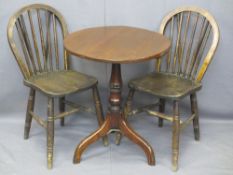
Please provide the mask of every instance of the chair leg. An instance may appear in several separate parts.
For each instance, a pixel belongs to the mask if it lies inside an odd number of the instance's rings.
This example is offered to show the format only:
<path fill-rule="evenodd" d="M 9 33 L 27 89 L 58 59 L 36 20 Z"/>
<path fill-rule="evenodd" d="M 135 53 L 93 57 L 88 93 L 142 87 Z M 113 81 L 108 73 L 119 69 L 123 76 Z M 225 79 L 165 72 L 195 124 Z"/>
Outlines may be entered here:
<path fill-rule="evenodd" d="M 135 91 L 134 89 L 130 88 L 127 98 L 126 103 L 124 108 L 124 112 L 123 110 L 124 114 L 125 120 L 127 120 L 128 114 L 128 113 L 132 111 L 132 101 Z M 119 131 L 118 133 L 116 133 L 115 143 L 116 145 L 120 145 L 121 139 L 122 139 L 122 135 Z"/>
<path fill-rule="evenodd" d="M 35 89 L 34 91 L 31 87 L 29 94 L 28 102 L 27 107 L 26 117 L 25 121 L 24 134 L 24 139 L 28 139 L 29 137 L 30 127 L 31 129 L 32 115 L 31 117 L 30 112 L 34 110 L 35 96 Z"/>
<path fill-rule="evenodd" d="M 198 140 L 196 141 L 200 140 L 200 135 L 199 122 L 199 118 L 198 107 L 196 93 L 190 95 L 191 106 L 191 110 L 192 114 L 195 114 L 195 118 L 193 120 L 194 134 L 195 140 Z"/>
<path fill-rule="evenodd" d="M 127 98 L 125 107 L 124 108 L 124 114 L 126 120 L 128 116 L 128 114 L 131 110 L 132 112 L 132 101 L 135 91 L 134 89 L 130 88 Z"/>
<path fill-rule="evenodd" d="M 94 86 L 92 90 L 93 92 L 93 97 L 95 104 L 97 118 L 99 126 L 101 126 L 103 124 L 104 120 L 103 111 L 100 99 L 99 92 L 97 86 L 95 86 L 95 88 Z M 104 146 L 107 146 L 109 144 L 108 141 L 108 137 L 106 136 L 103 137 L 103 142 Z"/>
<path fill-rule="evenodd" d="M 173 104 L 173 124 L 172 128 L 173 126 L 172 137 L 172 167 L 173 171 L 177 171 L 178 167 L 179 148 L 179 141 L 180 129 L 180 125 L 179 108 L 179 103 L 178 101 L 174 101 Z"/>
<path fill-rule="evenodd" d="M 160 113 L 164 113 L 165 109 L 165 99 L 159 99 L 159 111 Z M 163 126 L 163 120 L 164 119 L 160 118 L 158 120 L 158 126 L 161 127 Z"/>
<path fill-rule="evenodd" d="M 48 99 L 48 107 L 47 112 L 48 112 L 47 129 L 47 165 L 50 170 L 53 166 L 53 153 L 54 137 L 54 99 L 50 97 Z"/>
<path fill-rule="evenodd" d="M 66 112 L 65 111 L 65 105 L 64 100 L 65 102 L 65 97 L 61 97 L 60 99 L 59 97 L 59 109 L 60 113 Z M 63 117 L 60 121 L 60 125 L 63 126 L 65 125 L 65 118 Z"/>

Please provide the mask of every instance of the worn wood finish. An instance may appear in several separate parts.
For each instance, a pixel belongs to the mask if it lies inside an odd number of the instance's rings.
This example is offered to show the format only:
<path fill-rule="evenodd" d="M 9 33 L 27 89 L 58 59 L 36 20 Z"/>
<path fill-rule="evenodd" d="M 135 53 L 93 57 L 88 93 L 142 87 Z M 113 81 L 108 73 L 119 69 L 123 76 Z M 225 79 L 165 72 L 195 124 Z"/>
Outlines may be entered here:
<path fill-rule="evenodd" d="M 28 99 L 27 109 L 26 116 L 25 124 L 24 135 L 24 139 L 28 139 L 31 126 L 32 119 L 32 115 L 31 117 L 30 112 L 34 110 L 35 96 L 35 90 L 31 88 L 30 91 Z"/>
<path fill-rule="evenodd" d="M 146 110 L 145 112 L 150 115 L 161 118 L 167 120 L 171 122 L 173 122 L 173 117 L 169 115 L 167 115 L 163 113 L 158 112 L 153 110 Z"/>
<path fill-rule="evenodd" d="M 126 103 L 124 109 L 124 113 L 126 120 L 128 116 L 130 111 L 132 111 L 132 99 L 134 95 L 135 91 L 134 89 L 130 89 L 129 93 L 127 97 Z"/>
<path fill-rule="evenodd" d="M 191 106 L 191 110 L 192 114 L 196 115 L 195 116 L 193 120 L 193 124 L 194 132 L 195 140 L 200 140 L 200 136 L 199 121 L 199 115 L 197 102 L 197 98 L 196 93 L 190 95 Z"/>
<path fill-rule="evenodd" d="M 48 112 L 47 116 L 48 114 L 47 127 L 47 163 L 48 169 L 51 169 L 53 166 L 53 153 L 54 137 L 54 99 L 51 97 L 49 97 L 48 100 L 48 107 L 47 112 Z"/>
<path fill-rule="evenodd" d="M 176 73 L 180 74 L 185 77 L 199 82 L 201 81 L 213 57 L 218 45 L 219 37 L 219 29 L 217 24 L 213 16 L 207 11 L 198 7 L 193 6 L 184 7 L 178 8 L 170 13 L 164 17 L 160 26 L 160 32 L 169 37 L 174 44 L 170 49 L 169 53 L 173 56 L 173 70 L 166 70 Z M 156 68 L 160 71 L 164 71 L 162 65 L 162 61 L 161 59 L 157 61 Z M 178 30 L 171 29 L 173 25 L 178 25 Z M 167 34 L 169 29 L 173 30 L 173 33 Z M 206 45 L 209 40 L 210 44 L 208 48 Z M 180 61 L 178 62 L 174 61 L 177 57 Z M 206 54 L 203 53 L 207 50 Z"/>
<path fill-rule="evenodd" d="M 115 144 L 118 145 L 120 145 L 122 137 L 123 136 L 121 132 L 119 131 L 117 132 L 116 133 L 115 140 Z"/>
<path fill-rule="evenodd" d="M 39 72 L 47 71 L 47 65 L 49 60 L 53 59 L 52 52 L 58 48 L 56 47 L 52 47 L 51 44 L 52 40 L 56 40 L 57 42 L 61 42 L 68 32 L 66 24 L 64 19 L 58 11 L 51 7 L 46 5 L 38 4 L 33 4 L 22 8 L 13 15 L 9 20 L 7 32 L 9 44 L 16 59 L 19 65 L 21 71 L 25 79 L 27 79 L 31 76 L 36 74 Z M 51 15 L 48 14 L 53 14 L 54 18 L 53 19 L 57 22 L 55 27 L 61 29 L 61 37 L 54 39 L 57 35 L 52 32 L 51 25 Z M 63 65 L 58 69 L 67 69 L 68 65 L 67 52 L 63 50 L 64 54 L 64 58 Z M 21 44 L 21 49 L 15 41 L 18 34 Z M 47 20 L 42 20 L 42 14 L 47 14 Z M 14 32 L 15 30 L 15 26 L 18 32 Z M 46 28 L 48 30 L 43 30 Z M 39 32 L 37 35 L 37 30 Z"/>
<path fill-rule="evenodd" d="M 156 107 L 159 106 L 159 102 L 156 103 L 147 105 L 145 105 L 140 107 L 132 110 L 130 112 L 129 110 L 128 116 L 135 115 L 142 112 L 147 112 L 151 109 Z"/>
<path fill-rule="evenodd" d="M 67 101 L 66 99 L 65 104 L 71 107 L 79 109 L 80 111 L 87 112 L 94 114 L 96 114 L 96 112 L 97 111 L 93 110 L 93 108 L 81 105 L 82 104 L 78 104 L 70 101 Z"/>
<path fill-rule="evenodd" d="M 196 7 L 190 6 L 192 7 L 182 7 L 174 10 L 164 17 L 160 26 L 160 33 L 164 34 L 170 39 L 172 44 L 166 55 L 156 60 L 156 71 L 141 77 L 134 79 L 129 82 L 129 94 L 135 90 L 151 94 L 159 98 L 160 98 L 159 112 L 149 109 L 145 110 L 141 110 L 141 108 L 134 109 L 126 112 L 134 115 L 134 111 L 141 112 L 146 112 L 151 115 L 159 118 L 159 126 L 162 126 L 162 122 L 164 119 L 173 123 L 172 156 L 172 163 L 174 172 L 178 169 L 179 145 L 179 133 L 189 124 L 193 121 L 195 140 L 199 140 L 200 136 L 199 125 L 199 119 L 196 95 L 196 92 L 201 89 L 201 82 L 218 46 L 219 36 L 219 31 L 218 26 L 214 18 L 206 10 Z M 178 101 L 190 95 L 191 107 L 191 112 L 193 114 L 183 121 L 179 120 L 178 109 Z M 174 104 L 174 116 L 165 114 L 163 102 L 161 99 L 166 100 L 172 100 Z M 126 104 L 131 103 L 132 98 L 127 100 Z"/>
<path fill-rule="evenodd" d="M 47 129 L 47 121 L 43 119 L 39 116 L 34 113 L 35 112 L 30 111 L 29 113 L 31 116 L 37 123 L 38 124 L 42 127 Z"/>
<path fill-rule="evenodd" d="M 180 121 L 180 130 L 182 130 L 188 126 L 194 119 L 195 118 L 195 114 L 190 115 L 187 119 L 183 120 L 185 121 Z"/>
<path fill-rule="evenodd" d="M 179 108 L 179 103 L 178 101 L 174 101 L 173 104 L 173 117 L 172 134 L 172 167 L 173 171 L 177 171 L 178 167 L 179 148 L 179 141 L 180 129 L 180 125 Z"/>
<path fill-rule="evenodd" d="M 67 50 L 73 54 L 79 56 L 83 58 L 91 59 L 97 61 L 112 63 L 127 63 L 138 62 L 146 60 L 163 55 L 170 46 L 170 41 L 166 38 L 159 34 L 155 32 L 143 29 L 123 26 L 109 26 L 107 27 L 101 27 L 86 29 L 76 32 L 72 33 L 65 38 L 64 43 Z"/>
<path fill-rule="evenodd" d="M 61 125 L 64 126 L 65 117 L 80 111 L 90 112 L 93 113 L 89 108 L 80 105 L 72 106 L 70 110 L 66 111 L 65 108 L 65 96 L 71 94 L 90 89 L 94 89 L 94 98 L 96 109 L 97 117 L 100 126 L 103 119 L 102 108 L 97 88 L 97 82 L 96 78 L 75 71 L 69 70 L 69 61 L 67 52 L 60 43 L 63 43 L 63 39 L 68 33 L 65 21 L 61 14 L 53 8 L 49 6 L 41 4 L 34 4 L 22 8 L 11 17 L 8 24 L 7 32 L 9 44 L 21 71 L 24 77 L 24 84 L 30 88 L 30 92 L 28 101 L 24 133 L 24 138 L 28 139 L 32 118 L 47 131 L 47 162 L 48 168 L 52 168 L 53 164 L 54 125 L 54 120 L 59 119 L 61 120 Z M 35 95 L 35 91 L 39 91 L 49 98 L 48 107 L 48 118 L 46 121 L 33 112 L 34 108 Z M 59 101 L 59 113 L 54 116 L 54 104 L 55 96 Z M 104 138 L 104 143 L 107 144 L 107 137 Z"/>
<path fill-rule="evenodd" d="M 35 76 L 32 76 L 28 79 L 23 81 L 26 86 L 32 87 L 43 93 L 48 96 L 61 97 L 65 96 L 66 95 L 74 93 L 91 88 L 97 85 L 97 79 L 91 76 L 86 75 L 75 71 L 69 70 L 62 70 L 64 71 L 44 72 Z"/>
<path fill-rule="evenodd" d="M 142 77 L 136 78 L 134 79 L 129 81 L 129 87 L 136 90 L 146 92 L 164 99 L 181 99 L 187 95 L 188 95 L 193 92 L 197 91 L 201 89 L 201 83 L 197 82 L 194 82 L 190 80 L 173 74 L 167 73 L 157 73 L 153 72 Z"/>

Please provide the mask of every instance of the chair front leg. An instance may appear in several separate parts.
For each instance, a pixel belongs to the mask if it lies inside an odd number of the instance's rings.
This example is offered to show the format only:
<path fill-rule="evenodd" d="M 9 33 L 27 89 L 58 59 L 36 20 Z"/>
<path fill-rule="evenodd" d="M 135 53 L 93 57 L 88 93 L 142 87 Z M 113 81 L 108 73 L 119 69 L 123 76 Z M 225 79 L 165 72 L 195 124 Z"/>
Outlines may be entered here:
<path fill-rule="evenodd" d="M 59 109 L 60 113 L 66 112 L 65 111 L 65 104 L 64 100 L 65 102 L 65 97 L 60 97 L 59 100 Z M 60 121 L 60 125 L 63 126 L 64 126 L 65 122 L 65 118 L 63 117 Z"/>
<path fill-rule="evenodd" d="M 102 105 L 100 99 L 99 92 L 97 86 L 96 86 L 92 88 L 94 102 L 95 102 L 96 113 L 99 126 L 100 126 L 104 123 L 104 119 Z M 104 146 L 107 146 L 109 144 L 108 141 L 108 137 L 106 136 L 103 137 L 103 142 Z"/>
<path fill-rule="evenodd" d="M 35 90 L 31 88 L 29 94 L 27 108 L 25 123 L 24 134 L 24 139 L 28 139 L 31 126 L 32 118 L 31 114 L 29 113 L 32 112 L 34 110 L 35 96 Z"/>
<path fill-rule="evenodd" d="M 172 129 L 173 127 L 172 136 L 172 167 L 173 171 L 177 171 L 178 167 L 179 148 L 179 141 L 180 129 L 180 125 L 179 108 L 179 103 L 178 101 L 174 101 L 173 104 L 173 124 Z"/>
<path fill-rule="evenodd" d="M 54 99 L 50 97 L 48 99 L 48 106 L 47 111 L 48 115 L 47 126 L 47 165 L 49 169 L 51 169 L 53 165 L 53 153 L 54 137 Z"/>
<path fill-rule="evenodd" d="M 190 95 L 191 106 L 191 110 L 192 114 L 195 114 L 195 116 L 193 120 L 194 136 L 196 141 L 200 140 L 200 136 L 199 121 L 199 116 L 198 107 L 196 93 Z"/>
<path fill-rule="evenodd" d="M 160 97 L 159 102 L 159 111 L 160 113 L 164 113 L 165 111 L 165 99 L 161 99 Z M 161 127 L 163 126 L 163 120 L 164 119 L 160 118 L 158 120 L 158 126 Z"/>

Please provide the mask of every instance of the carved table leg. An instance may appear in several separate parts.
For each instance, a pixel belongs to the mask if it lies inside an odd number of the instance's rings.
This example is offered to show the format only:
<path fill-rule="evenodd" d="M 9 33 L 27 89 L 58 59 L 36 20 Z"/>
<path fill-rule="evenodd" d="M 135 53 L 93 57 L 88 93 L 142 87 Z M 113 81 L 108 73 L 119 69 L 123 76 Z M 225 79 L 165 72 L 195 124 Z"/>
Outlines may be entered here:
<path fill-rule="evenodd" d="M 89 136 L 82 141 L 81 142 L 77 147 L 74 155 L 74 159 L 73 162 L 75 163 L 79 163 L 83 152 L 88 146 L 102 137 L 108 134 L 108 132 L 112 129 L 119 129 L 121 133 L 127 137 L 136 144 L 137 144 L 142 148 L 146 155 L 148 160 L 148 164 L 151 165 L 155 165 L 155 161 L 154 154 L 152 147 L 141 137 L 135 132 L 133 131 L 125 120 L 124 114 L 122 113 L 121 108 L 121 94 L 122 84 L 121 71 L 120 64 L 112 64 L 112 69 L 110 83 L 110 92 L 109 101 L 110 105 L 105 122 L 103 123 L 101 127 L 94 132 Z"/>
<path fill-rule="evenodd" d="M 77 147 L 75 151 L 74 157 L 73 159 L 73 163 L 80 163 L 81 157 L 82 154 L 89 145 L 93 143 L 107 134 L 110 129 L 110 117 L 107 117 L 105 121 L 99 129 L 98 129 L 89 136 L 82 141 L 81 142 Z"/>
<path fill-rule="evenodd" d="M 145 153 L 147 157 L 148 163 L 150 165 L 155 165 L 155 158 L 153 149 L 146 140 L 145 140 L 139 135 L 134 131 L 133 130 L 126 122 L 126 121 L 121 119 L 120 122 L 120 129 L 124 135 L 128 138 L 133 142 L 141 147 Z"/>

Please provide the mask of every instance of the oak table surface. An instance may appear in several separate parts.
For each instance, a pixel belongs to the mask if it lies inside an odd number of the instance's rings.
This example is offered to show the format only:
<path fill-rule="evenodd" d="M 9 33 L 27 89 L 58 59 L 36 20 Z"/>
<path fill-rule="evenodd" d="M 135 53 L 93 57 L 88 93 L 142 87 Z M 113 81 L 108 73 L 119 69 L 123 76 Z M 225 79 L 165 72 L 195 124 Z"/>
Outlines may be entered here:
<path fill-rule="evenodd" d="M 147 157 L 148 165 L 155 165 L 155 160 L 153 148 L 151 147 L 149 143 L 136 133 L 129 125 L 125 119 L 124 113 L 121 108 L 121 92 L 122 88 L 121 63 L 129 63 L 143 61 L 162 56 L 170 47 L 170 41 L 162 35 L 158 33 L 143 29 L 131 27 L 115 26 L 109 27 L 99 27 L 86 29 L 72 33 L 66 36 L 64 40 L 65 48 L 71 53 L 79 57 L 103 62 L 112 63 L 112 66 L 110 82 L 109 108 L 103 124 L 94 132 L 80 142 L 75 151 L 73 162 L 78 163 L 80 162 L 82 154 L 88 146 L 112 131 L 118 131 L 118 139 L 120 133 L 127 137 L 136 144 L 141 147 Z"/>
<path fill-rule="evenodd" d="M 98 61 L 114 63 L 127 63 L 143 61 L 160 56 L 168 49 L 170 45 L 170 41 L 165 37 L 158 33 L 144 29 L 136 28 L 132 27 L 118 26 L 111 26 L 107 27 L 102 27 L 90 28 L 78 31 L 70 34 L 65 38 L 64 43 L 66 49 L 71 53 L 77 56 Z"/>

